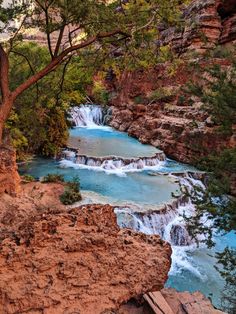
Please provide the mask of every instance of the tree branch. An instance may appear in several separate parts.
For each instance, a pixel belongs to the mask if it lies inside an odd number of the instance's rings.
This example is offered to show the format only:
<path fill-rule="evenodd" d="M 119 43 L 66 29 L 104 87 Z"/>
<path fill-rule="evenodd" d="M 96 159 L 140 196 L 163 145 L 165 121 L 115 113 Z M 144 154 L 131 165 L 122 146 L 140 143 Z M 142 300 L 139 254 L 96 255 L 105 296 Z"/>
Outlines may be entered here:
<path fill-rule="evenodd" d="M 60 87 L 59 91 L 56 96 L 56 104 L 60 103 L 59 102 L 60 95 L 62 94 L 63 90 L 63 88 L 65 77 L 68 64 L 69 64 L 72 57 L 73 56 L 69 56 L 68 59 L 64 65 L 62 73 L 62 76 L 60 82 Z"/>
<path fill-rule="evenodd" d="M 56 46 L 54 52 L 54 57 L 57 57 L 58 55 L 62 40 L 64 31 L 65 29 L 65 25 L 63 25 L 60 30 Z"/>
<path fill-rule="evenodd" d="M 35 72 L 33 66 L 31 64 L 30 59 L 29 61 L 28 57 L 21 53 L 13 50 L 11 50 L 11 53 L 13 53 L 20 56 L 25 59 L 28 64 L 29 67 L 33 75 L 35 74 Z M 39 97 L 39 87 L 36 81 L 36 88 L 37 92 L 36 99 L 40 98 Z"/>
<path fill-rule="evenodd" d="M 86 47 L 92 44 L 98 40 L 113 36 L 119 34 L 124 35 L 122 36 L 126 35 L 126 38 L 130 36 L 119 30 L 115 30 L 107 33 L 100 33 L 95 36 L 94 36 L 79 44 L 70 47 L 66 49 L 60 54 L 56 57 L 43 69 L 31 77 L 26 81 L 16 88 L 12 95 L 14 101 L 20 94 L 38 81 L 46 75 L 53 71 L 57 66 L 63 62 L 65 57 L 69 54 L 75 51 Z"/>
<path fill-rule="evenodd" d="M 37 0 L 35 1 L 42 10 L 44 12 L 46 24 L 46 31 L 45 29 L 46 34 L 48 47 L 51 58 L 53 59 L 54 56 L 53 55 L 52 47 L 51 43 L 50 28 L 49 17 L 48 10 L 50 6 L 53 2 L 53 1 L 46 6 L 45 7 L 40 3 L 41 2 Z"/>

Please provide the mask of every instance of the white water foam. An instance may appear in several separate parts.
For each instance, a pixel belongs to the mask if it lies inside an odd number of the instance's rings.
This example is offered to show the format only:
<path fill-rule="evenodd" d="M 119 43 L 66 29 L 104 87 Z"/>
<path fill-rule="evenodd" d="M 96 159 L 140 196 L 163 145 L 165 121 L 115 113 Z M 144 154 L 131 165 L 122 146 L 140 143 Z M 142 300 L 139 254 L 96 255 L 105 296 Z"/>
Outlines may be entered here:
<path fill-rule="evenodd" d="M 102 110 L 100 106 L 92 105 L 80 105 L 82 106 L 72 108 L 70 112 L 71 120 L 75 123 L 76 127 L 82 127 L 91 128 L 104 127 L 103 124 L 103 115 Z"/>
<path fill-rule="evenodd" d="M 207 280 L 206 274 L 195 264 L 191 254 L 197 249 L 197 245 L 194 240 L 190 237 L 186 228 L 185 222 L 183 215 L 189 217 L 194 215 L 196 209 L 194 204 L 189 199 L 187 203 L 178 204 L 175 208 L 167 207 L 165 212 L 142 213 L 142 214 L 133 211 L 129 208 L 116 208 L 115 212 L 116 212 L 118 218 L 118 222 L 121 227 L 127 227 L 146 234 L 156 234 L 160 235 L 162 239 L 168 241 L 172 246 L 172 264 L 170 272 L 170 275 L 175 275 L 184 271 L 188 271 L 198 278 L 203 281 Z M 201 181 L 194 178 L 187 174 L 184 178 L 179 178 L 181 185 L 184 185 L 189 191 L 193 190 L 195 186 L 206 189 L 204 185 Z M 204 236 L 200 236 L 198 240 L 203 240 Z M 203 223 L 208 223 L 205 219 Z M 205 247 L 202 243 L 200 247 Z"/>
<path fill-rule="evenodd" d="M 82 160 L 79 155 L 80 160 L 75 161 L 75 154 L 68 154 L 68 159 L 62 159 L 59 163 L 59 167 L 64 168 L 85 169 L 95 171 L 102 171 L 108 174 L 115 174 L 119 176 L 126 176 L 126 173 L 135 172 L 140 172 L 144 170 L 154 170 L 159 171 L 164 165 L 166 161 L 161 161 L 157 158 L 151 159 L 147 159 L 141 158 L 136 161 L 132 161 L 126 165 L 121 159 L 114 160 L 108 159 L 103 160 L 102 162 L 92 157 L 91 158 L 87 158 L 86 162 Z"/>

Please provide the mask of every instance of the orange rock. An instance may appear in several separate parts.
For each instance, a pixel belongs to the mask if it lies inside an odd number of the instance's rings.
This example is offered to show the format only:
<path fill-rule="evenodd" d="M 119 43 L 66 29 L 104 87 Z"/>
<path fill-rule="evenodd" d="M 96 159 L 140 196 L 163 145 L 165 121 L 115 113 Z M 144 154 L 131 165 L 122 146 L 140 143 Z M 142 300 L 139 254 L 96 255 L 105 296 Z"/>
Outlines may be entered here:
<path fill-rule="evenodd" d="M 171 261 L 171 247 L 158 236 L 149 236 L 129 230 L 119 230 L 112 207 L 108 205 L 91 205 L 69 210 L 64 206 L 57 205 L 57 195 L 60 191 L 60 185 L 36 183 L 24 188 L 21 196 L 15 199 L 14 205 L 10 196 L 4 196 L 3 201 L 4 206 L 0 216 L 0 227 L 6 231 L 1 233 L 0 257 L 0 312 L 9 314 L 26 312 L 31 314 L 43 312 L 47 314 L 78 313 L 99 314 L 106 310 L 114 309 L 131 298 L 149 291 L 162 289 L 166 281 Z M 6 216 L 10 212 L 15 214 L 7 223 Z M 25 211 L 23 202 L 24 198 L 28 210 L 31 202 L 32 209 Z M 47 207 L 45 201 L 49 195 L 51 199 Z M 53 193 L 56 188 L 57 192 Z"/>
<path fill-rule="evenodd" d="M 16 195 L 20 190 L 20 179 L 19 175 L 17 171 L 16 158 L 15 150 L 14 149 L 10 147 L 5 145 L 1 145 L 0 148 L 0 194 L 5 193 L 7 193 L 11 195 Z"/>

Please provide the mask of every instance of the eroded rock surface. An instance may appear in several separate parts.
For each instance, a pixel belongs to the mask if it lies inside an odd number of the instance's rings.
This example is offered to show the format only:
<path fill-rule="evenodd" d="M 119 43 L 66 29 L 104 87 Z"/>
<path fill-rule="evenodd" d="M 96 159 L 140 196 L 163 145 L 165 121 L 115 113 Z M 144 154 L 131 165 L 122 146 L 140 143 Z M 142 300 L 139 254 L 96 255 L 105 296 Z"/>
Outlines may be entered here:
<path fill-rule="evenodd" d="M 20 179 L 19 175 L 17 171 L 16 158 L 15 150 L 10 147 L 6 145 L 0 145 L 0 194 L 5 192 L 12 195 L 18 193 L 20 189 Z"/>
<path fill-rule="evenodd" d="M 179 292 L 174 289 L 170 288 L 166 288 L 160 291 L 146 294 L 143 299 L 140 305 L 134 302 L 130 302 L 120 307 L 118 311 L 113 314 L 121 314 L 158 314 L 162 313 L 167 314 L 224 314 L 223 312 L 214 308 L 209 299 L 206 298 L 202 293 L 198 292 L 191 293 L 189 292 Z"/>
<path fill-rule="evenodd" d="M 124 73 L 117 84 L 120 91 L 116 98 L 112 99 L 112 118 L 109 124 L 118 130 L 128 132 L 128 134 L 139 139 L 142 143 L 149 143 L 163 150 L 166 155 L 182 162 L 192 163 L 216 150 L 220 151 L 224 148 L 236 146 L 236 135 L 227 136 L 218 132 L 218 127 L 211 123 L 208 113 L 203 108 L 203 104 L 193 98 L 193 102 L 190 106 L 186 97 L 180 104 L 179 96 L 181 93 L 181 89 L 192 75 L 191 70 L 188 66 L 180 66 L 178 70 L 174 76 L 169 76 L 167 72 L 167 68 L 161 65 L 152 69 L 135 71 L 131 73 Z M 167 89 L 170 96 L 163 97 L 153 102 L 149 100 L 151 93 Z M 136 104 L 137 100 L 142 99 L 142 104 Z"/>
<path fill-rule="evenodd" d="M 42 313 L 46 314 L 85 313 L 94 314 L 117 308 L 122 303 L 127 301 L 133 297 L 149 291 L 160 290 L 165 283 L 170 266 L 171 249 L 169 244 L 161 240 L 159 236 L 148 236 L 129 230 L 120 230 L 116 222 L 116 217 L 111 206 L 107 205 L 91 205 L 68 210 L 65 206 L 59 204 L 55 198 L 64 188 L 57 184 L 43 185 L 39 183 L 33 183 L 23 189 L 22 196 L 15 201 L 9 196 L 4 196 L 2 201 L 3 207 L 0 217 L 1 232 L 0 255 L 0 313 Z M 29 207 L 30 202 L 32 206 L 31 211 Z M 25 208 L 23 203 L 25 198 Z"/>
<path fill-rule="evenodd" d="M 164 28 L 166 27 L 160 28 L 160 40 L 161 44 L 168 45 L 175 51 L 181 54 L 190 51 L 202 53 L 209 49 L 214 48 L 216 45 L 231 42 L 236 39 L 236 0 L 220 1 L 222 0 L 193 0 L 187 7 L 183 9 L 183 17 L 185 21 L 185 26 L 181 29 L 176 27 Z"/>

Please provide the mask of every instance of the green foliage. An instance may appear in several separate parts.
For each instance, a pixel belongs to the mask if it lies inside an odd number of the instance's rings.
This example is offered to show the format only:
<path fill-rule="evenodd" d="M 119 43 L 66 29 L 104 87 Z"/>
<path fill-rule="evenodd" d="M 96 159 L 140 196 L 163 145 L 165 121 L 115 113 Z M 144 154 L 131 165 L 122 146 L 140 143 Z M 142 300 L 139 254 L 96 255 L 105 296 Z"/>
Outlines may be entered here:
<path fill-rule="evenodd" d="M 223 310 L 230 314 L 235 314 L 236 310 L 236 266 L 236 250 L 233 250 L 227 247 L 224 251 L 216 254 L 217 260 L 217 264 L 216 268 L 224 279 L 225 279 L 226 283 L 225 287 L 223 292 L 222 303 Z"/>
<path fill-rule="evenodd" d="M 77 105 L 81 103 L 85 98 L 86 93 L 85 88 L 87 84 L 91 83 L 92 72 L 82 70 L 84 65 L 82 59 L 78 57 L 72 60 L 70 64 L 61 66 L 58 69 L 42 79 L 37 85 L 32 87 L 26 91 L 16 100 L 15 105 L 7 122 L 7 128 L 9 129 L 13 144 L 17 151 L 18 160 L 23 160 L 26 154 L 35 153 L 45 156 L 53 156 L 57 154 L 61 147 L 65 146 L 68 138 L 68 132 L 67 111 L 71 104 Z M 49 60 L 47 49 L 32 43 L 18 45 L 15 49 L 17 53 L 11 54 L 10 61 L 11 66 L 10 70 L 11 88 L 13 89 L 27 79 L 31 73 L 33 68 L 35 73 L 46 65 Z M 28 62 L 22 56 L 22 55 L 28 55 Z M 28 65 L 29 60 L 31 64 L 32 70 Z"/>
<path fill-rule="evenodd" d="M 28 182 L 26 183 L 30 182 L 34 182 L 35 180 L 36 179 L 32 176 L 27 174 L 25 175 L 24 175 L 21 177 L 23 181 Z"/>
<path fill-rule="evenodd" d="M 219 126 L 219 131 L 226 135 L 231 135 L 233 131 L 233 126 L 236 122 L 236 63 L 234 63 L 226 69 L 223 68 L 219 65 L 215 65 L 211 66 L 206 69 L 199 69 L 198 78 L 193 84 L 193 82 L 188 84 L 187 91 L 189 94 L 194 95 L 200 98 L 204 105 L 205 110 L 211 115 L 213 120 L 215 124 Z"/>
<path fill-rule="evenodd" d="M 64 178 L 63 175 L 57 174 L 47 174 L 46 177 L 45 175 L 41 181 L 43 183 L 55 183 L 64 182 Z"/>
<path fill-rule="evenodd" d="M 82 199 L 80 191 L 80 186 L 79 179 L 77 178 L 73 178 L 75 179 L 71 182 L 67 183 L 67 185 L 64 192 L 60 197 L 61 202 L 65 205 L 71 205 L 81 200 Z"/>
<path fill-rule="evenodd" d="M 137 96 L 134 98 L 134 103 L 137 104 L 144 104 L 145 102 L 145 100 L 143 96 L 141 95 Z"/>
<path fill-rule="evenodd" d="M 225 172 L 229 172 L 234 173 L 236 172 L 236 148 L 230 148 L 232 149 L 227 149 L 223 150 L 220 154 L 217 154 L 211 155 L 206 158 L 204 158 L 199 162 L 198 167 L 204 171 L 213 172 L 219 179 L 222 178 L 222 174 L 224 176 Z"/>
<path fill-rule="evenodd" d="M 93 87 L 92 92 L 93 98 L 94 96 L 95 103 L 102 104 L 100 105 L 106 106 L 108 104 L 109 100 L 109 93 L 106 89 L 106 88 L 102 82 L 102 81 L 98 80 L 100 81 L 95 81 Z"/>
<path fill-rule="evenodd" d="M 206 171 L 211 171 L 208 175 L 208 182 L 206 191 L 196 188 L 194 193 L 190 196 L 193 202 L 196 206 L 195 214 L 191 217 L 185 217 L 190 235 L 197 240 L 198 235 L 205 235 L 206 240 L 204 242 L 210 247 L 215 246 L 213 234 L 216 230 L 220 233 L 236 232 L 236 198 L 228 195 L 230 192 L 230 177 L 236 173 L 236 148 L 224 150 L 220 153 L 208 156 L 207 158 L 202 159 L 198 165 L 199 168 Z M 226 283 L 222 295 L 222 307 L 227 313 L 234 314 L 236 310 L 236 267 L 236 250 L 234 249 L 226 248 L 224 251 L 216 254 L 217 263 L 216 268 L 224 279 Z M 201 222 L 207 219 L 211 221 L 211 226 Z"/>
<path fill-rule="evenodd" d="M 157 89 L 154 91 L 152 91 L 149 97 L 150 101 L 156 101 L 165 100 L 172 96 L 173 96 L 173 91 L 172 91 L 168 88 L 164 87 L 160 87 L 162 88 Z"/>
<path fill-rule="evenodd" d="M 206 191 L 196 189 L 195 193 L 191 195 L 192 201 L 196 206 L 196 210 L 195 215 L 189 218 L 185 217 L 186 219 L 189 231 L 192 237 L 196 239 L 198 234 L 204 234 L 207 239 L 206 243 L 210 246 L 214 246 L 212 230 L 214 228 L 221 232 L 229 232 L 233 230 L 236 231 L 236 199 L 233 197 L 227 197 L 230 193 L 230 177 L 232 173 L 235 173 L 236 169 L 236 148 L 232 149 L 223 150 L 219 155 L 211 155 L 201 160 L 197 166 L 202 170 L 210 172 L 208 175 L 208 182 Z M 206 226 L 201 224 L 201 219 L 207 215 L 208 219 L 212 219 L 212 226 Z M 198 196 L 200 191 L 200 197 Z"/>

